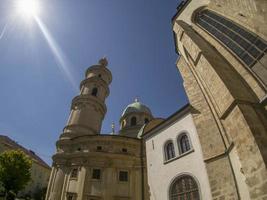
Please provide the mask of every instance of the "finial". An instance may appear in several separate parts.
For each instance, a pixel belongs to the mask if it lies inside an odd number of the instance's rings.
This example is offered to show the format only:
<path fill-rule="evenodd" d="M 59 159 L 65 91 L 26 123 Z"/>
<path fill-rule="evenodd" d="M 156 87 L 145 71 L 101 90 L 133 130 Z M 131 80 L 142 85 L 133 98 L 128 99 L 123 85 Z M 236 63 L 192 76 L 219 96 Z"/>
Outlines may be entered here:
<path fill-rule="evenodd" d="M 136 95 L 134 102 L 139 102 L 139 100 L 137 96 Z"/>
<path fill-rule="evenodd" d="M 105 67 L 108 65 L 108 62 L 106 57 L 104 57 L 99 60 L 99 64 Z"/>
<path fill-rule="evenodd" d="M 111 125 L 112 131 L 112 135 L 116 134 L 115 133 L 115 125 L 113 121 Z"/>

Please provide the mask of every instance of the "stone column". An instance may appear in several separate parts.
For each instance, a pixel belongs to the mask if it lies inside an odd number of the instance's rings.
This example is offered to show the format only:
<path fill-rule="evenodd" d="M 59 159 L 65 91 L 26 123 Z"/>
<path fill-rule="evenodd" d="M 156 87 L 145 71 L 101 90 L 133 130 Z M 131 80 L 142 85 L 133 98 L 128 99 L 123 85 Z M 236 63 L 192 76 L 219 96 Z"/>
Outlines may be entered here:
<path fill-rule="evenodd" d="M 55 179 L 56 168 L 53 166 L 52 169 L 50 176 L 48 185 L 46 195 L 46 200 L 49 200 L 49 196 L 52 190 L 53 184 L 53 183 Z"/>
<path fill-rule="evenodd" d="M 64 177 L 65 175 L 62 168 L 61 167 L 57 167 L 53 170 L 55 171 L 55 175 L 49 184 L 48 188 L 50 188 L 50 191 L 48 191 L 46 199 L 49 200 L 60 200 L 61 198 L 61 193 L 64 182 Z"/>
<path fill-rule="evenodd" d="M 83 200 L 85 198 L 84 195 L 84 191 L 85 181 L 89 181 L 90 180 L 86 180 L 86 171 L 87 173 L 86 167 L 82 166 L 79 172 L 79 179 L 77 183 L 77 193 L 79 194 L 77 200 Z"/>

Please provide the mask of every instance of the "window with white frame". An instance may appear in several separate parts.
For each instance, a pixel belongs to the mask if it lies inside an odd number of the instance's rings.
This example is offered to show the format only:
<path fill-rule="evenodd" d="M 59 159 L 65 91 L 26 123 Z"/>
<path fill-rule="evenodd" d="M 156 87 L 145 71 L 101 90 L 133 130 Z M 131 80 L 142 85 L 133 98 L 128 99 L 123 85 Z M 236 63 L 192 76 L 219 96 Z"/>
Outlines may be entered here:
<path fill-rule="evenodd" d="M 175 153 L 174 146 L 172 141 L 168 141 L 165 145 L 164 149 L 165 153 L 165 160 L 169 160 L 175 157 Z"/>
<path fill-rule="evenodd" d="M 191 147 L 189 138 L 187 134 L 182 134 L 182 135 L 178 137 L 178 141 L 177 141 L 180 153 L 181 154 L 182 154 L 192 149 L 191 148 Z"/>

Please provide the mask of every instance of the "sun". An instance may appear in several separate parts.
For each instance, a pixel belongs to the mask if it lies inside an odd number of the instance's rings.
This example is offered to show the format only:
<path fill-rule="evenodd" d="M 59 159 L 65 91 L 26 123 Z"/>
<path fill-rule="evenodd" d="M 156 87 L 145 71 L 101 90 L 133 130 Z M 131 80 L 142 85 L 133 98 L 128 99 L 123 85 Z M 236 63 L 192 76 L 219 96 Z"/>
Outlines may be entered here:
<path fill-rule="evenodd" d="M 16 3 L 16 9 L 19 15 L 21 15 L 27 17 L 35 17 L 39 14 L 40 10 L 38 0 L 17 0 Z"/>

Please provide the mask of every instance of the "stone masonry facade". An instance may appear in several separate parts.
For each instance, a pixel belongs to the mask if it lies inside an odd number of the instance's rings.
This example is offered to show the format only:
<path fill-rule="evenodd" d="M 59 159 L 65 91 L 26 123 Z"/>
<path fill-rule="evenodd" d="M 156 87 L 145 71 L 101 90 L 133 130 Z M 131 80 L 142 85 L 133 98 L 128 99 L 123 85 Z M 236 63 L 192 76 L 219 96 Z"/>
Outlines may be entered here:
<path fill-rule="evenodd" d="M 267 129 L 266 106 L 266 85 L 261 81 L 249 70 L 221 43 L 194 22 L 194 17 L 202 10 L 207 9 L 220 14 L 222 16 L 233 21 L 241 26 L 245 26 L 250 31 L 266 40 L 267 38 L 267 27 L 265 24 L 267 20 L 267 2 L 259 0 L 219 0 L 199 0 L 201 1 L 192 0 L 190 1 L 185 1 L 185 5 L 178 12 L 173 19 L 173 27 L 177 50 L 180 56 L 177 63 L 178 68 L 184 81 L 184 86 L 190 103 L 194 109 L 193 117 L 197 128 L 211 187 L 213 199 L 251 199 L 256 200 L 267 199 L 267 172 L 266 168 L 267 160 Z M 260 64 L 267 69 L 266 55 L 264 55 Z"/>

